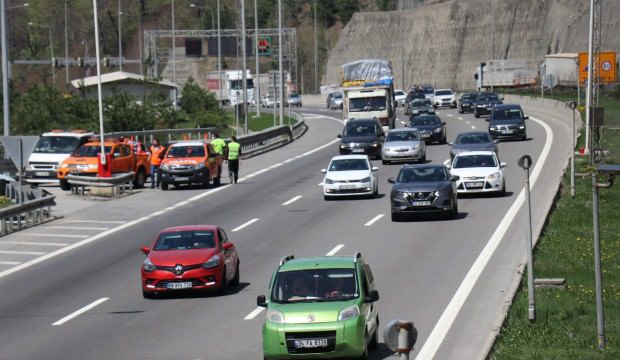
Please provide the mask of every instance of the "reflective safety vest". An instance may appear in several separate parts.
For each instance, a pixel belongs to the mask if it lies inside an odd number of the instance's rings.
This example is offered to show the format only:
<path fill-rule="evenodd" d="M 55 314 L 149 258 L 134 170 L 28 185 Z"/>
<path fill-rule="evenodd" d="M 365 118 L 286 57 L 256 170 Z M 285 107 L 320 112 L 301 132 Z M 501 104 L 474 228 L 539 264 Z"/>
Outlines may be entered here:
<path fill-rule="evenodd" d="M 236 142 L 230 142 L 228 145 L 228 160 L 238 160 L 239 158 L 240 148 L 240 144 Z"/>
<path fill-rule="evenodd" d="M 158 166 L 161 164 L 162 160 L 160 157 L 161 153 L 166 149 L 161 145 L 157 147 L 151 145 L 150 150 L 151 154 L 150 161 L 152 165 Z"/>
<path fill-rule="evenodd" d="M 216 152 L 219 154 L 223 154 L 223 151 L 226 146 L 226 144 L 224 140 L 220 138 L 217 138 L 212 141 L 211 142 L 212 145 L 215 152 Z"/>

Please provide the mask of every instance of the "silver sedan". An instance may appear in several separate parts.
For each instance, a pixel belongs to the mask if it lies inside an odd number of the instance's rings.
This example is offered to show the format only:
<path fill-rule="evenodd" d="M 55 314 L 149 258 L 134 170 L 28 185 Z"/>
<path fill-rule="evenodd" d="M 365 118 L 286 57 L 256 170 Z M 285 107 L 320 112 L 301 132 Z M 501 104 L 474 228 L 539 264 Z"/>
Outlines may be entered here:
<path fill-rule="evenodd" d="M 391 162 L 409 162 L 411 161 L 426 162 L 426 148 L 425 141 L 422 140 L 417 130 L 407 128 L 391 129 L 388 133 L 382 148 L 382 160 L 383 164 L 387 164 Z"/>

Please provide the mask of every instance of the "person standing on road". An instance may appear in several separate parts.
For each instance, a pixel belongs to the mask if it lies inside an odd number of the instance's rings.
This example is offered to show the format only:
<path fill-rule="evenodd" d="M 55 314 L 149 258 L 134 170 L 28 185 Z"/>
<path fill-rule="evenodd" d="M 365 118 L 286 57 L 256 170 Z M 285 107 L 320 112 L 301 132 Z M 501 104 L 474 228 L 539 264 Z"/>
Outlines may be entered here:
<path fill-rule="evenodd" d="M 214 138 L 211 142 L 214 151 L 218 154 L 224 156 L 224 155 L 226 148 L 226 142 L 222 139 L 220 137 L 218 132 L 214 133 Z M 217 175 L 219 179 L 221 176 L 221 166 L 219 166 L 218 169 L 218 173 Z"/>
<path fill-rule="evenodd" d="M 237 183 L 238 179 L 239 165 L 239 159 L 241 155 L 241 147 L 237 140 L 235 136 L 231 136 L 231 141 L 228 143 L 227 148 L 228 149 L 227 154 L 230 183 Z"/>
<path fill-rule="evenodd" d="M 149 147 L 150 153 L 149 160 L 151 164 L 151 188 L 159 187 L 160 175 L 159 171 L 162 160 L 163 151 L 165 151 L 164 147 L 160 145 L 159 140 L 155 138 L 150 148 Z"/>

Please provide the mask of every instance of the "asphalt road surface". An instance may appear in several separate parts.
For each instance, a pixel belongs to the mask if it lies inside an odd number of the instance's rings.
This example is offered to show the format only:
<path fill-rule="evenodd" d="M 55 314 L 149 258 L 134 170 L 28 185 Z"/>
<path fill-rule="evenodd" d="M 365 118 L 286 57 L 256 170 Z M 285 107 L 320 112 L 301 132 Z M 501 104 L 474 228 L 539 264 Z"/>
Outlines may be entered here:
<path fill-rule="evenodd" d="M 266 292 L 267 284 L 281 256 L 292 254 L 303 257 L 334 253 L 342 256 L 360 251 L 372 267 L 380 297 L 378 304 L 382 325 L 395 318 L 414 321 L 420 335 L 414 353 L 420 359 L 470 359 L 483 358 L 505 311 L 507 295 L 517 280 L 517 271 L 524 258 L 526 222 L 523 201 L 524 172 L 517 165 L 517 158 L 526 153 L 533 157 L 533 219 L 536 227 L 543 221 L 567 160 L 570 142 L 568 122 L 543 109 L 529 109 L 528 141 L 499 143 L 500 160 L 508 163 L 505 173 L 508 193 L 503 197 L 471 197 L 459 199 L 460 213 L 457 220 L 422 220 L 394 223 L 390 220 L 388 177 L 395 176 L 400 166 L 375 164 L 379 169 L 379 198 L 323 201 L 320 171 L 337 152 L 336 136 L 342 128 L 340 112 L 307 107 L 302 110 L 310 130 L 300 139 L 278 150 L 242 161 L 238 185 L 223 185 L 216 189 L 183 188 L 164 191 L 145 189 L 126 197 L 110 201 L 81 200 L 67 194 L 59 195 L 58 204 L 65 218 L 0 238 L 0 359 L 262 359 L 261 327 L 265 312 L 255 307 L 256 296 Z M 141 297 L 139 269 L 145 256 L 138 249 L 149 244 L 163 227 L 186 224 L 222 224 L 239 250 L 241 261 L 241 286 L 222 296 L 193 294 L 146 300 Z M 444 108 L 439 114 L 448 124 L 448 140 L 452 140 L 459 131 L 487 128 L 485 120 Z M 448 145 L 427 146 L 428 161 L 441 162 L 448 158 Z M 372 359 L 390 358 L 391 352 L 382 345 L 370 354 Z"/>

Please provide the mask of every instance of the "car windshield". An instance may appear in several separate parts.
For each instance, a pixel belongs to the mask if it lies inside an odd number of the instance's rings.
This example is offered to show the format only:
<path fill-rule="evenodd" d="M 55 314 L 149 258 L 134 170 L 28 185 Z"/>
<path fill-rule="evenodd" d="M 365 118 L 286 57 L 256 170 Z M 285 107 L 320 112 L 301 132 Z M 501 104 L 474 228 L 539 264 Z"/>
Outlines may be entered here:
<path fill-rule="evenodd" d="M 381 96 L 374 96 L 376 97 L 357 98 L 353 98 L 349 100 L 349 111 L 353 112 L 368 111 L 377 111 L 386 109 L 386 98 Z"/>
<path fill-rule="evenodd" d="M 465 156 L 461 156 L 457 157 L 453 165 L 453 168 L 467 168 L 490 167 L 497 167 L 497 163 L 495 157 L 491 155 L 467 155 Z"/>
<path fill-rule="evenodd" d="M 405 95 L 404 91 L 396 91 L 394 92 L 396 96 L 401 96 Z"/>
<path fill-rule="evenodd" d="M 337 268 L 335 269 L 311 269 L 279 272 L 274 279 L 271 295 L 271 301 L 278 303 L 309 302 L 322 301 L 344 301 L 360 297 L 359 296 L 360 291 L 357 285 L 355 269 Z"/>
<path fill-rule="evenodd" d="M 481 94 L 478 99 L 478 101 L 498 101 L 499 99 L 497 94 Z"/>
<path fill-rule="evenodd" d="M 186 250 L 197 249 L 216 248 L 216 243 L 214 233 L 213 231 L 203 230 L 196 231 L 183 231 L 167 233 L 161 233 L 154 247 L 154 250 Z"/>
<path fill-rule="evenodd" d="M 414 126 L 422 126 L 435 125 L 439 125 L 440 123 L 439 119 L 435 117 L 429 116 L 416 116 L 418 117 L 414 117 L 411 121 L 411 125 Z"/>
<path fill-rule="evenodd" d="M 495 120 L 506 120 L 521 119 L 523 118 L 521 110 L 517 108 L 513 108 L 511 109 L 494 109 L 492 119 Z"/>
<path fill-rule="evenodd" d="M 343 95 L 341 94 L 343 93 L 335 93 L 331 95 L 333 96 L 332 97 L 336 99 L 341 99 Z"/>
<path fill-rule="evenodd" d="M 351 122 L 349 122 L 346 126 L 344 130 L 344 136 L 353 136 L 357 137 L 360 136 L 376 136 L 376 129 L 373 123 L 356 124 Z"/>
<path fill-rule="evenodd" d="M 452 91 L 448 90 L 439 90 L 435 92 L 435 95 L 441 96 L 446 95 L 452 95 Z"/>
<path fill-rule="evenodd" d="M 479 134 L 462 134 L 458 135 L 455 141 L 455 144 L 461 145 L 466 144 L 481 144 L 490 143 L 491 141 L 490 136 L 486 133 L 483 133 Z"/>
<path fill-rule="evenodd" d="M 205 155 L 204 147 L 199 145 L 194 146 L 175 146 L 171 147 L 166 156 L 168 158 L 196 157 L 204 157 Z"/>
<path fill-rule="evenodd" d="M 82 146 L 75 150 L 72 155 L 74 157 L 96 157 L 100 154 L 101 148 L 101 146 L 93 145 L 90 145 L 86 146 Z M 111 151 L 111 147 L 109 146 L 105 146 L 105 153 L 109 154 Z"/>
<path fill-rule="evenodd" d="M 80 142 L 79 138 L 75 137 L 65 136 L 42 136 L 38 141 L 33 152 L 36 153 L 59 154 L 69 154 L 74 151 Z"/>
<path fill-rule="evenodd" d="M 423 93 L 428 94 L 432 94 L 434 91 L 435 90 L 431 87 L 428 87 L 423 89 Z"/>
<path fill-rule="evenodd" d="M 472 100 L 476 98 L 476 94 L 470 93 L 472 94 L 464 94 L 462 97 L 463 100 Z"/>
<path fill-rule="evenodd" d="M 363 159 L 338 159 L 331 162 L 329 167 L 329 171 L 344 171 L 365 170 L 369 170 L 369 166 L 367 160 Z"/>
<path fill-rule="evenodd" d="M 444 167 L 433 166 L 435 167 L 402 167 L 398 175 L 397 180 L 400 183 L 431 182 L 445 181 L 449 180 L 448 174 Z"/>
<path fill-rule="evenodd" d="M 230 81 L 230 85 L 232 90 L 242 90 L 243 81 L 241 79 L 239 80 L 232 80 Z M 247 90 L 248 89 L 253 89 L 253 79 L 246 79 Z"/>
<path fill-rule="evenodd" d="M 420 107 L 431 106 L 430 100 L 416 100 L 412 102 L 412 107 Z"/>
<path fill-rule="evenodd" d="M 299 94 L 291 94 L 290 93 L 289 98 L 298 98 L 300 97 Z"/>
<path fill-rule="evenodd" d="M 386 141 L 386 142 L 399 141 L 415 141 L 419 140 L 419 138 L 417 132 L 413 131 L 390 131 L 387 136 Z"/>

